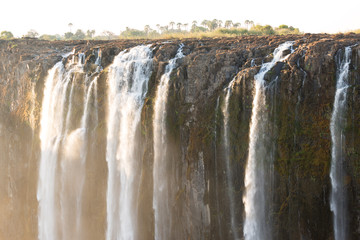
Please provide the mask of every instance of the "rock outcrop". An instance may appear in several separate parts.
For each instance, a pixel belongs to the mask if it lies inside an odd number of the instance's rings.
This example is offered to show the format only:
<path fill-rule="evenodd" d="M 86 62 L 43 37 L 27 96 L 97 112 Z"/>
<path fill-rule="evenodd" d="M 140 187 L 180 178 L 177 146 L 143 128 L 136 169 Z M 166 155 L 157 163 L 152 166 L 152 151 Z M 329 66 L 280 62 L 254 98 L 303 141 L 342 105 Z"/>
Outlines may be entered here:
<path fill-rule="evenodd" d="M 242 198 L 244 190 L 244 172 L 248 154 L 249 136 L 254 86 L 254 77 L 258 72 L 262 63 L 271 61 L 274 49 L 286 41 L 294 41 L 293 52 L 283 64 L 278 64 L 265 75 L 265 80 L 273 83 L 267 94 L 269 114 L 269 135 L 273 136 L 274 179 L 267 190 L 271 196 L 269 219 L 272 225 L 272 239 L 333 239 L 332 216 L 329 199 L 331 188 L 329 175 L 331 159 L 331 146 L 330 123 L 336 86 L 336 56 L 341 55 L 346 46 L 352 46 L 348 95 L 347 124 L 344 133 L 346 137 L 346 186 L 348 194 L 349 223 L 350 239 L 360 239 L 360 45 L 360 35 L 352 34 L 341 35 L 307 34 L 299 35 L 205 39 L 89 41 L 56 41 L 52 42 L 29 39 L 25 40 L 0 41 L 0 239 L 25 240 L 36 240 L 38 225 L 37 218 L 38 204 L 36 195 L 40 154 L 40 117 L 45 78 L 49 69 L 67 53 L 74 51 L 75 59 L 80 52 L 85 54 L 84 72 L 99 75 L 98 101 L 99 109 L 99 122 L 94 132 L 96 139 L 86 166 L 87 179 L 84 188 L 84 228 L 88 230 L 84 239 L 104 239 L 106 226 L 106 188 L 107 170 L 106 159 L 107 71 L 115 56 L 122 51 L 143 44 L 152 45 L 154 62 L 141 119 L 141 138 L 139 150 L 142 162 L 138 204 L 138 239 L 154 239 L 154 219 L 152 205 L 153 182 L 152 177 L 154 154 L 152 120 L 156 87 L 168 61 L 175 56 L 180 43 L 184 44 L 183 51 L 185 56 L 171 76 L 167 108 L 167 122 L 168 148 L 172 157 L 169 161 L 177 168 L 171 177 L 174 184 L 175 202 L 171 203 L 173 212 L 172 227 L 172 239 L 233 239 L 234 233 L 230 228 L 230 212 L 234 212 L 238 220 L 237 232 L 242 236 L 244 209 Z M 229 105 L 230 146 L 230 159 L 234 189 L 227 189 L 222 132 L 222 116 L 220 108 L 224 100 L 224 90 L 235 77 Z M 98 48 L 102 54 L 102 71 L 97 72 L 95 64 Z M 229 209 L 227 191 L 234 191 L 235 209 Z"/>

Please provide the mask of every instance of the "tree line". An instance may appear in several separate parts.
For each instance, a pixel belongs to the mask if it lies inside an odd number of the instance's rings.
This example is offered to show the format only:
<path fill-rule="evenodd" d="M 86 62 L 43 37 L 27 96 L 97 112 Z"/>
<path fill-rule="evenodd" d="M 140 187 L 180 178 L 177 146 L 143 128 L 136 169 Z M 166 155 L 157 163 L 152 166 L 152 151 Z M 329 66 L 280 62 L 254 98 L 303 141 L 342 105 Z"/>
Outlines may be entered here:
<path fill-rule="evenodd" d="M 264 25 L 254 24 L 254 21 L 249 20 L 245 20 L 243 24 L 229 20 L 224 21 L 216 19 L 211 20 L 204 20 L 199 23 L 196 21 L 192 21 L 191 25 L 187 23 L 184 24 L 180 22 L 176 23 L 172 21 L 167 25 L 162 26 L 157 23 L 156 28 L 152 28 L 148 25 L 144 26 L 143 30 L 140 30 L 127 27 L 125 31 L 121 32 L 119 36 L 121 38 L 150 38 L 173 37 L 197 37 L 206 36 L 210 37 L 219 36 L 231 36 L 254 35 L 295 34 L 301 34 L 300 30 L 297 28 L 283 24 L 275 28 L 269 25 Z"/>
<path fill-rule="evenodd" d="M 74 33 L 72 30 L 73 26 L 72 22 L 68 24 L 69 30 L 62 35 L 58 34 L 53 35 L 45 34 L 41 35 L 34 29 L 29 30 L 23 37 L 26 38 L 37 38 L 45 40 L 108 40 L 122 38 L 156 38 L 187 37 L 200 37 L 231 36 L 254 35 L 295 34 L 300 34 L 299 29 L 284 24 L 274 28 L 269 25 L 264 25 L 254 24 L 254 21 L 250 20 L 245 20 L 243 24 L 229 20 L 224 21 L 216 19 L 211 20 L 204 20 L 199 23 L 195 20 L 190 23 L 192 24 L 171 21 L 169 24 L 165 25 L 156 24 L 156 28 L 152 28 L 150 25 L 146 25 L 141 30 L 128 27 L 118 35 L 110 31 L 104 31 L 97 36 L 95 30 L 88 30 L 84 31 L 78 28 Z M 10 39 L 14 38 L 13 34 L 9 31 L 2 31 L 0 34 L 0 39 Z"/>

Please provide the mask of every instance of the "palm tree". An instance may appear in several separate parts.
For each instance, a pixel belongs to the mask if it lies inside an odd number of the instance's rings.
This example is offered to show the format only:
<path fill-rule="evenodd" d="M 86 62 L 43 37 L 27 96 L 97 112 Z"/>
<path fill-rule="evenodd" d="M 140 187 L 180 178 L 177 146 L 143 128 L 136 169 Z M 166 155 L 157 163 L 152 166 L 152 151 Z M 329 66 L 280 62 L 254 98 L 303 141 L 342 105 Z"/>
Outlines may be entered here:
<path fill-rule="evenodd" d="M 249 24 L 251 25 L 251 29 L 254 25 L 254 23 L 251 19 L 251 21 L 249 21 Z"/>
<path fill-rule="evenodd" d="M 170 25 L 172 30 L 174 29 L 175 22 L 172 21 L 168 24 Z"/>
<path fill-rule="evenodd" d="M 68 23 L 68 27 L 70 28 L 70 32 L 72 32 L 71 29 L 73 25 L 72 23 Z"/>
<path fill-rule="evenodd" d="M 226 20 L 225 23 L 225 28 L 231 28 L 233 24 L 232 20 Z"/>
<path fill-rule="evenodd" d="M 247 29 L 249 29 L 250 20 L 249 22 L 249 20 L 245 20 L 245 22 L 244 22 L 246 26 Z"/>
<path fill-rule="evenodd" d="M 177 26 L 178 30 L 182 31 L 181 30 L 182 23 L 177 23 Z"/>
<path fill-rule="evenodd" d="M 192 22 L 192 28 L 193 28 L 197 26 L 197 21 L 195 20 L 193 21 Z"/>
<path fill-rule="evenodd" d="M 186 22 L 183 26 L 185 27 L 185 31 L 187 31 L 188 22 L 187 24 Z"/>

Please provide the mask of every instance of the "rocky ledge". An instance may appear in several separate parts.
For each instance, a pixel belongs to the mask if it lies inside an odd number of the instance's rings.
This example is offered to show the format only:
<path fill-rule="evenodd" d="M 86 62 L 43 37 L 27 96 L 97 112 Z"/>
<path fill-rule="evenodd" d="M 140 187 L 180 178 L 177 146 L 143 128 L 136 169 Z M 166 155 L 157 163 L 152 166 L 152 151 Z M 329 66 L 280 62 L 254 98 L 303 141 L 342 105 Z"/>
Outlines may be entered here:
<path fill-rule="evenodd" d="M 180 44 L 184 44 L 183 51 L 185 56 L 171 76 L 167 110 L 168 140 L 173 162 L 176 166 L 173 211 L 173 234 L 180 239 L 232 239 L 235 233 L 229 230 L 231 219 L 230 212 L 234 212 L 238 221 L 237 232 L 242 236 L 244 209 L 242 198 L 244 190 L 244 172 L 248 155 L 249 133 L 254 87 L 254 77 L 258 72 L 262 63 L 271 61 L 274 49 L 284 42 L 294 41 L 293 51 L 284 64 L 278 64 L 264 77 L 268 81 L 276 81 L 267 94 L 269 114 L 269 132 L 273 137 L 272 151 L 274 164 L 272 184 L 267 185 L 267 190 L 272 197 L 268 219 L 271 223 L 273 239 L 333 239 L 332 216 L 329 199 L 331 188 L 329 175 L 331 158 L 330 122 L 336 86 L 337 57 L 343 53 L 345 47 L 352 45 L 346 123 L 344 131 L 346 159 L 346 187 L 348 194 L 349 224 L 349 239 L 360 239 L 360 51 L 360 35 L 354 34 L 338 35 L 307 34 L 282 36 L 252 36 L 235 38 L 95 41 L 56 41 L 52 42 L 30 39 L 0 41 L 0 239 L 37 239 L 37 212 L 38 208 L 36 196 L 40 147 L 40 116 L 45 80 L 48 70 L 58 61 L 71 61 L 70 57 L 64 58 L 65 54 L 72 52 L 76 62 L 80 53 L 85 53 L 84 68 L 87 74 L 99 74 L 99 125 L 96 131 L 97 150 L 87 170 L 91 180 L 84 194 L 89 197 L 84 208 L 84 216 L 89 216 L 84 223 L 88 233 L 85 239 L 103 239 L 106 222 L 106 188 L 107 168 L 105 156 L 106 143 L 107 75 L 108 67 L 118 53 L 135 46 L 145 44 L 153 48 L 153 70 L 145 103 L 142 111 L 140 153 L 142 157 L 142 173 L 138 206 L 139 212 L 138 222 L 139 239 L 154 239 L 154 219 L 151 199 L 152 195 L 153 138 L 152 121 L 155 90 L 169 60 L 174 57 Z M 221 109 L 225 94 L 224 90 L 234 78 L 229 105 L 230 145 L 230 159 L 235 197 L 235 208 L 229 210 L 223 146 Z M 102 56 L 102 71 L 98 72 L 94 66 L 100 48 Z"/>

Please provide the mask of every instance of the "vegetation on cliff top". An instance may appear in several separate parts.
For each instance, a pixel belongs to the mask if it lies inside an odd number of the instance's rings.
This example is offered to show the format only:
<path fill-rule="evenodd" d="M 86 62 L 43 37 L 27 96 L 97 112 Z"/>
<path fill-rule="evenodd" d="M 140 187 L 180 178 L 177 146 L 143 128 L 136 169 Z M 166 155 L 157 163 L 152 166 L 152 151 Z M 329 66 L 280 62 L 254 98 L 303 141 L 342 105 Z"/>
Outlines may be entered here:
<path fill-rule="evenodd" d="M 273 35 L 296 34 L 301 34 L 298 28 L 295 28 L 291 26 L 281 25 L 275 28 L 269 25 L 256 25 L 253 21 L 247 20 L 242 24 L 231 20 L 221 21 L 223 20 L 212 19 L 214 20 L 203 20 L 200 24 L 196 21 L 192 21 L 191 25 L 187 23 L 176 23 L 172 21 L 167 25 L 163 26 L 159 24 L 156 25 L 156 30 L 147 25 L 141 30 L 128 27 L 118 35 L 110 31 L 104 31 L 99 35 L 95 35 L 95 30 L 89 30 L 85 31 L 78 29 L 73 33 L 72 31 L 73 23 L 68 23 L 69 31 L 63 34 L 65 35 L 56 34 L 54 35 L 44 34 L 40 36 L 36 30 L 32 29 L 27 32 L 23 37 L 32 38 L 39 38 L 45 40 L 98 40 L 127 39 L 146 39 L 169 38 L 191 38 L 214 37 L 228 37 L 248 35 Z M 0 39 L 10 39 L 14 38 L 13 34 L 9 31 L 2 31 L 0 37 Z"/>

